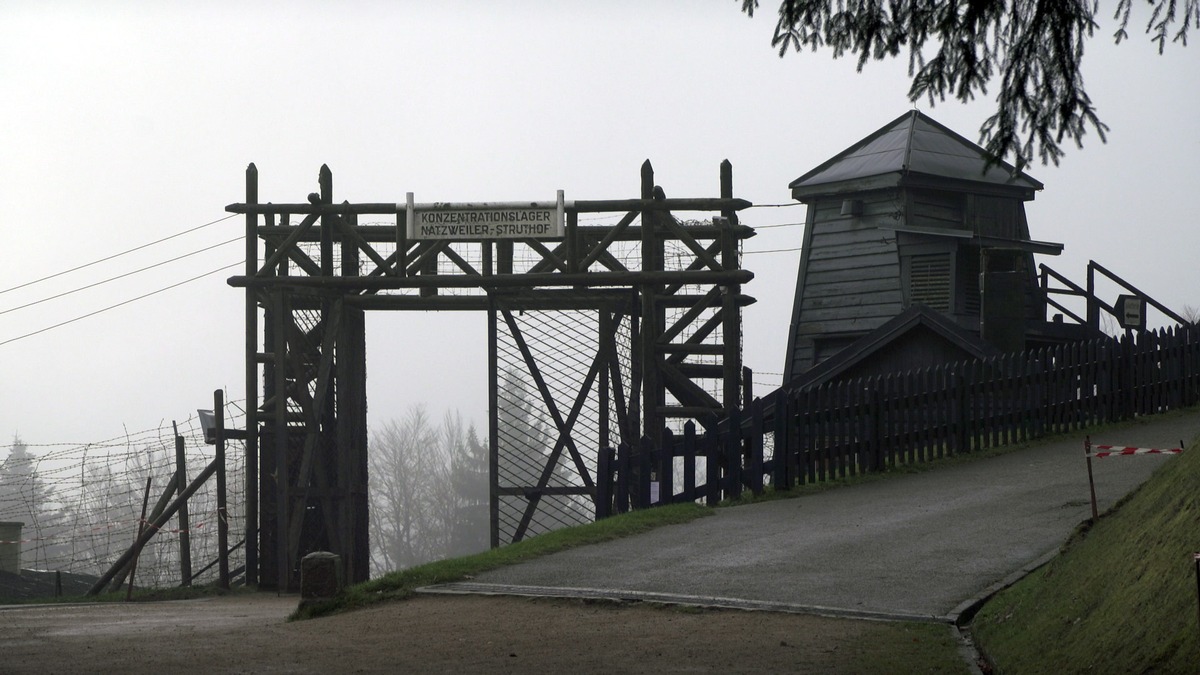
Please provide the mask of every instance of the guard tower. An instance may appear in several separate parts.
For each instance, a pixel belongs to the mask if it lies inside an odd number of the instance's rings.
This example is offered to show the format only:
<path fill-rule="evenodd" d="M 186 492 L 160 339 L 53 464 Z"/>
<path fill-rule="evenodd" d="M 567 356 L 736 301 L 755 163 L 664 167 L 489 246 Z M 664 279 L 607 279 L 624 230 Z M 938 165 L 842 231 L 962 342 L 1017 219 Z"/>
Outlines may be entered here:
<path fill-rule="evenodd" d="M 1004 162 L 990 160 L 982 148 L 914 109 L 899 117 L 789 184 L 794 198 L 808 205 L 784 373 L 785 384 L 911 309 L 921 305 L 939 315 L 940 323 L 967 337 L 977 336 L 1001 351 L 1017 351 L 1036 343 L 1078 339 L 1061 324 L 1046 323 L 1046 302 L 1040 290 L 1032 254 L 1059 255 L 1062 244 L 1031 240 L 1024 207 L 1043 184 Z"/>

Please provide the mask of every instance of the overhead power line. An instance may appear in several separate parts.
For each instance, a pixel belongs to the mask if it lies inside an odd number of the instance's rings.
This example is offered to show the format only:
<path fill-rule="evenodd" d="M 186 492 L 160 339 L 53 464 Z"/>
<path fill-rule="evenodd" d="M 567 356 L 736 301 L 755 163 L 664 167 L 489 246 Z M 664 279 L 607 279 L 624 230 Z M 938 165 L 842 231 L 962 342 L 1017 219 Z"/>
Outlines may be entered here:
<path fill-rule="evenodd" d="M 239 214 L 232 214 L 154 241 L 78 266 L 8 288 L 0 290 L 0 294 L 20 289 L 67 274 L 141 250 L 224 221 L 234 217 Z"/>
<path fill-rule="evenodd" d="M 18 306 L 0 311 L 1 315 L 39 304 L 114 281 L 202 253 L 231 243 L 243 241 L 243 237 L 237 237 L 232 239 L 216 244 L 154 264 L 67 291 Z"/>
<path fill-rule="evenodd" d="M 751 226 L 755 229 L 767 229 L 783 227 L 790 227 L 801 226 L 805 223 L 797 222 L 795 223 L 787 223 L 768 225 L 763 225 Z"/>
<path fill-rule="evenodd" d="M 802 250 L 802 247 L 794 247 L 796 248 L 775 249 L 771 250 L 749 251 L 744 251 L 743 255 L 764 254 L 778 253 L 789 252 L 793 252 Z"/>
<path fill-rule="evenodd" d="M 133 298 L 115 304 L 44 328 L 0 342 L 0 346 L 42 333 L 131 303 L 136 301 L 141 300 L 182 285 L 244 264 L 244 259 L 243 261 L 222 267 Z"/>

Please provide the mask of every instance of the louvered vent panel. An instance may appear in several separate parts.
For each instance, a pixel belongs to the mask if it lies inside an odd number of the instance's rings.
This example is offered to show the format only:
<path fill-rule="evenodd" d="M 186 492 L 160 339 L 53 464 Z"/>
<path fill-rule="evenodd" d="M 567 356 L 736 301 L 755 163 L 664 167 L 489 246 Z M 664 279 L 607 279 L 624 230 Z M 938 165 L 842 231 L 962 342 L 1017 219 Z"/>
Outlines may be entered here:
<path fill-rule="evenodd" d="M 950 254 L 929 254 L 913 256 L 911 260 L 909 297 L 912 304 L 923 304 L 933 309 L 949 312 L 951 303 L 950 272 Z"/>

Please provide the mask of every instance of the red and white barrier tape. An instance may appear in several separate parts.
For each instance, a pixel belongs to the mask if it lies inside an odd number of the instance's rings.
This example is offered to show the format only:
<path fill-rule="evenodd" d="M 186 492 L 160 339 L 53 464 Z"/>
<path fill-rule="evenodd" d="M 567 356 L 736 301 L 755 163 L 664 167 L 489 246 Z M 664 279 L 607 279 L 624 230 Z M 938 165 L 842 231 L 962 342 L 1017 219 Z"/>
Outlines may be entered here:
<path fill-rule="evenodd" d="M 1091 457 L 1100 458 L 1112 456 L 1117 456 L 1147 454 L 1178 454 L 1182 452 L 1182 448 L 1164 448 L 1166 449 L 1152 448 L 1124 447 L 1108 445 L 1089 446 L 1096 452 L 1085 452 L 1086 456 Z"/>

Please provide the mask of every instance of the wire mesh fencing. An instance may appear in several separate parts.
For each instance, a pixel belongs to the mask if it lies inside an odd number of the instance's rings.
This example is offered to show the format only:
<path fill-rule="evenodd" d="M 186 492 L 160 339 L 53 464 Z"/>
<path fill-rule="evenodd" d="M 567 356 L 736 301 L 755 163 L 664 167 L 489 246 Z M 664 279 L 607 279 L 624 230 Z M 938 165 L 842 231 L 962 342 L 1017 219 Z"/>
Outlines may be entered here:
<path fill-rule="evenodd" d="M 2 542 L 20 547 L 20 569 L 70 573 L 91 577 L 101 577 L 137 538 L 149 480 L 148 504 L 151 510 L 159 501 L 174 500 L 181 488 L 174 483 L 177 466 L 174 424 L 165 423 L 157 427 L 94 443 L 40 445 L 15 439 L 0 467 L 0 522 L 21 523 L 20 539 Z M 186 531 L 195 584 L 210 582 L 217 577 L 217 567 L 204 568 L 218 559 L 218 510 L 215 478 L 205 482 L 187 501 L 189 521 Z M 159 588 L 181 585 L 181 541 L 185 532 L 176 513 L 139 553 L 135 581 L 137 586 Z M 237 545 L 245 529 L 244 506 L 244 448 L 241 441 L 226 441 L 227 517 L 231 542 L 230 569 L 244 568 L 244 547 Z M 187 481 L 192 481 L 215 459 L 216 447 L 206 444 L 198 417 L 193 415 L 176 425 L 183 440 Z M 237 427 L 245 415 L 237 402 L 230 402 L 225 409 L 226 426 Z"/>

